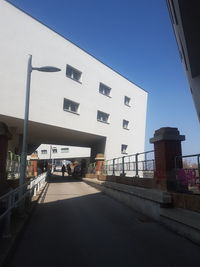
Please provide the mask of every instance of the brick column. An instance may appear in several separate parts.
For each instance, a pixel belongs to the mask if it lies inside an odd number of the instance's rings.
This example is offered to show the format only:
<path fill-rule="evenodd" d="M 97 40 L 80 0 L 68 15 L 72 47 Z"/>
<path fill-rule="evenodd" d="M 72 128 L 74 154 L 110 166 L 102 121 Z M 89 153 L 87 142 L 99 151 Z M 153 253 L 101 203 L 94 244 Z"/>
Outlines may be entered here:
<path fill-rule="evenodd" d="M 104 155 L 102 154 L 97 154 L 95 160 L 96 164 L 95 165 L 95 172 L 98 176 L 99 174 L 100 176 L 101 172 L 104 162 Z"/>
<path fill-rule="evenodd" d="M 37 176 L 38 174 L 38 161 L 39 157 L 38 159 L 38 154 L 34 152 L 34 153 L 31 154 L 31 159 L 30 157 L 31 162 L 32 170 L 34 176 Z"/>
<path fill-rule="evenodd" d="M 185 140 L 185 135 L 180 135 L 178 129 L 169 127 L 165 127 L 155 131 L 154 137 L 150 139 L 150 143 L 154 143 L 155 159 L 155 175 L 154 173 L 155 179 L 155 187 L 163 190 L 167 189 L 170 190 L 174 190 L 176 187 L 175 164 L 175 156 L 182 156 L 181 141 Z M 182 168 L 182 160 L 178 160 L 178 168 Z"/>
<path fill-rule="evenodd" d="M 37 160 L 33 160 L 32 163 L 33 169 L 33 173 L 35 177 L 38 175 L 38 170 L 37 172 L 38 164 L 37 165 L 38 161 Z"/>
<path fill-rule="evenodd" d="M 6 179 L 7 181 L 6 172 L 6 166 L 7 156 L 8 144 L 8 140 L 12 139 L 11 138 L 11 135 L 8 129 L 7 125 L 2 122 L 0 122 L 0 185 L 1 189 L 4 189 L 6 185 Z"/>

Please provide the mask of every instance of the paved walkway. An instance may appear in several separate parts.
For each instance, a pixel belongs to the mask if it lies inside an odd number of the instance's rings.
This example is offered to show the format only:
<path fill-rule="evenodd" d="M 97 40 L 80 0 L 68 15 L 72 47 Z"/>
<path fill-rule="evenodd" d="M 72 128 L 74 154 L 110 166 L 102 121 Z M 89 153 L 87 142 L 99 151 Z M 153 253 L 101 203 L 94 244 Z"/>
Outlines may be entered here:
<path fill-rule="evenodd" d="M 9 266 L 16 267 L 75 267 L 79 266 L 96 267 L 178 267 L 200 267 L 200 247 L 173 233 L 156 223 L 143 216 L 137 214 L 127 207 L 101 193 L 83 182 L 67 177 L 63 178 L 56 176 L 50 182 L 46 194 L 34 213 L 29 223 L 25 229 L 10 263 Z"/>

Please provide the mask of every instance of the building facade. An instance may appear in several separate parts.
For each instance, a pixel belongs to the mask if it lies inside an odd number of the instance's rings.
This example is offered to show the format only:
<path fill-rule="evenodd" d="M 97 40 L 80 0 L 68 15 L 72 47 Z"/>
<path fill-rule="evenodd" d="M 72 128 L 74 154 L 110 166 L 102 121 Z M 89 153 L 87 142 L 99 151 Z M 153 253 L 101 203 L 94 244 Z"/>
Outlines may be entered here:
<path fill-rule="evenodd" d="M 90 158 L 90 148 L 80 147 L 65 146 L 57 145 L 42 144 L 36 149 L 35 153 L 37 153 L 37 156 L 39 160 L 58 159 L 63 159 L 72 160 L 80 158 L 80 159 L 85 158 Z"/>
<path fill-rule="evenodd" d="M 184 65 L 190 88 L 193 99 L 197 113 L 200 122 L 200 38 L 199 34 L 200 28 L 199 3 L 199 1 L 177 0 L 167 0 L 169 11 L 171 18 L 172 24 L 177 42 L 182 62 Z"/>
<path fill-rule="evenodd" d="M 0 54 L 1 61 L 0 70 L 0 121 L 6 123 L 12 135 L 12 139 L 9 143 L 9 150 L 20 151 L 23 125 L 27 62 L 29 53 L 33 56 L 33 67 L 39 67 L 50 64 L 59 68 L 63 71 L 56 73 L 48 73 L 32 71 L 29 120 L 29 135 L 28 139 L 29 155 L 41 144 L 55 144 L 65 146 L 91 147 L 91 156 L 94 160 L 97 153 L 103 153 L 107 159 L 144 151 L 147 99 L 148 93 L 82 49 L 21 10 L 5 1 L 0 1 L 0 19 L 1 31 Z"/>

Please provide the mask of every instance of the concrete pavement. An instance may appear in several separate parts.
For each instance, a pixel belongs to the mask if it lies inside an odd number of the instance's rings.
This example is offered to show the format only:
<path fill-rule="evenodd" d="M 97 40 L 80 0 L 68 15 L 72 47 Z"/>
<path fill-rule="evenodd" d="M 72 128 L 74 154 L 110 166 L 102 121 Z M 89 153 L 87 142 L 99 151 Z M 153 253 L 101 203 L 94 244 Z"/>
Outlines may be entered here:
<path fill-rule="evenodd" d="M 94 267 L 110 267 L 114 266 L 154 267 L 196 267 L 200 266 L 200 247 L 181 237 L 167 230 L 160 225 L 137 213 L 120 203 L 105 195 L 81 181 L 66 177 L 62 178 L 58 176 L 54 176 L 50 181 L 47 190 L 44 194 L 41 202 L 38 206 L 25 230 L 8 266 L 13 267 L 21 266 L 38 267 L 64 266 L 71 267 L 83 266 Z"/>

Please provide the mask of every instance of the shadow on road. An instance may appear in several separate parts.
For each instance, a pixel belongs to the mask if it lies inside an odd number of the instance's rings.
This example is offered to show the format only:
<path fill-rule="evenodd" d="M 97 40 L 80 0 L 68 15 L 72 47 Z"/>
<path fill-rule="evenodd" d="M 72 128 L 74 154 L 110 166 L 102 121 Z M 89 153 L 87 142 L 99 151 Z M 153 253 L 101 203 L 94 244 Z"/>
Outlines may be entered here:
<path fill-rule="evenodd" d="M 78 183 L 74 185 L 51 185 L 47 193 L 46 202 L 39 204 L 24 232 L 18 245 L 16 251 L 10 260 L 9 267 L 21 266 L 38 267 L 79 267 L 83 266 L 94 267 L 171 267 L 186 267 L 190 266 L 195 267 L 199 267 L 199 258 L 200 248 L 189 242 L 183 238 L 171 232 L 154 222 L 141 222 L 138 218 L 138 214 L 122 204 L 82 183 L 78 180 L 71 177 L 67 177 L 53 176 L 49 183 L 80 182 L 80 188 L 85 191 L 85 195 L 81 195 L 73 189 L 79 187 Z M 51 189 L 53 187 L 62 189 L 56 201 L 55 194 Z"/>
<path fill-rule="evenodd" d="M 65 183 L 80 182 L 81 180 L 81 178 L 77 178 L 70 176 L 66 176 L 62 177 L 62 175 L 55 174 L 51 174 L 48 178 L 48 183 Z"/>

